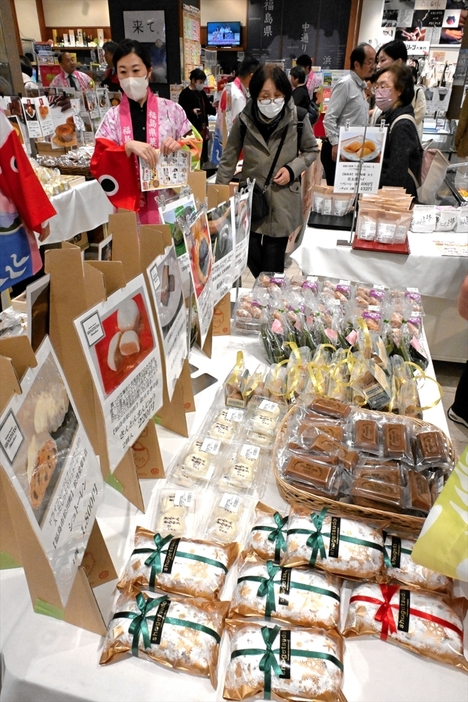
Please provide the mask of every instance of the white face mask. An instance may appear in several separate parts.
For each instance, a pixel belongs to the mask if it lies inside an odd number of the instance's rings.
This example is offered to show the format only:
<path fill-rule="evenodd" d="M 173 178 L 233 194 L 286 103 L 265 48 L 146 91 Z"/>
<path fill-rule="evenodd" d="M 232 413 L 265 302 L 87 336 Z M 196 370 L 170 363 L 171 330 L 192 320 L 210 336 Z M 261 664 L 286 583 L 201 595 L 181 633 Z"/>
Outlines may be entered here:
<path fill-rule="evenodd" d="M 277 103 L 272 102 L 263 106 L 260 101 L 257 101 L 257 105 L 259 110 L 266 118 L 271 119 L 275 117 L 280 113 L 284 106 L 285 101 L 284 98 Z"/>
<path fill-rule="evenodd" d="M 196 90 L 202 92 L 204 88 L 204 84 L 202 83 L 195 83 L 195 88 Z"/>
<path fill-rule="evenodd" d="M 145 77 L 133 77 L 125 78 L 120 80 L 120 85 L 127 96 L 129 98 L 135 101 L 138 101 L 144 98 L 146 94 L 148 86 L 148 79 L 145 75 Z"/>

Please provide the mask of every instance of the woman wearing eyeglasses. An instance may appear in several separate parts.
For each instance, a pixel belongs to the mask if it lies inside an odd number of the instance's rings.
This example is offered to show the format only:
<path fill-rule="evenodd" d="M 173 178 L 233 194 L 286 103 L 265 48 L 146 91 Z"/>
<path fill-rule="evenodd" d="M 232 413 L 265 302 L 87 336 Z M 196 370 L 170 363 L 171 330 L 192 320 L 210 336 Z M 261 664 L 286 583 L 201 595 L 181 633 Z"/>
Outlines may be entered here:
<path fill-rule="evenodd" d="M 263 189 L 271 169 L 276 159 L 271 175 L 271 181 L 265 192 L 269 212 L 262 218 L 252 222 L 249 243 L 248 266 L 255 278 L 263 271 L 283 272 L 285 253 L 289 235 L 302 224 L 302 211 L 300 174 L 310 166 L 317 156 L 318 147 L 307 118 L 302 123 L 300 141 L 298 146 L 298 118 L 292 95 L 291 85 L 285 73 L 278 66 L 260 66 L 254 74 L 250 83 L 250 99 L 242 112 L 233 124 L 217 173 L 217 183 L 228 184 L 233 177 L 240 154 L 244 148 L 244 157 L 240 180 L 255 179 L 258 186 Z"/>
<path fill-rule="evenodd" d="M 415 120 L 412 102 L 414 95 L 414 86 L 412 73 L 410 67 L 393 64 L 386 68 L 381 69 L 376 75 L 376 81 L 372 90 L 375 96 L 376 105 L 382 112 L 380 120 L 384 120 L 388 128 L 387 138 L 384 152 L 380 186 L 397 186 L 404 187 L 409 194 L 416 195 L 421 172 L 422 150 Z"/>

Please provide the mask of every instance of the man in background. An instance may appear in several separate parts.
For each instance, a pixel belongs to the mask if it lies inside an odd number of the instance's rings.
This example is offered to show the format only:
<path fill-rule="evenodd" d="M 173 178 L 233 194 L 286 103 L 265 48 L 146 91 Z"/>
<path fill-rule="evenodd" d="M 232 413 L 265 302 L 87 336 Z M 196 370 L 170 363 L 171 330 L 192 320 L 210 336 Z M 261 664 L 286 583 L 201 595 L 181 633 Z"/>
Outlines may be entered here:
<path fill-rule="evenodd" d="M 295 105 L 303 108 L 307 110 L 309 106 L 310 100 L 309 93 L 305 84 L 306 77 L 304 69 L 300 66 L 294 66 L 290 72 L 290 81 L 293 88 L 293 92 L 292 95 Z"/>
<path fill-rule="evenodd" d="M 85 90 L 94 88 L 94 83 L 88 75 L 76 69 L 76 61 L 70 52 L 66 51 L 60 54 L 58 58 L 59 64 L 61 68 L 61 72 L 53 79 L 50 85 L 51 88 L 72 88 L 78 90 Z"/>
<path fill-rule="evenodd" d="M 367 86 L 366 81 L 374 73 L 376 61 L 376 53 L 373 47 L 365 42 L 355 47 L 351 53 L 350 60 L 351 69 L 349 74 L 340 79 L 333 89 L 324 120 L 324 126 L 326 137 L 322 142 L 321 159 L 325 172 L 327 185 L 334 185 L 340 126 L 344 127 L 348 121 L 350 126 L 357 127 L 363 127 L 367 125 L 369 107 L 365 93 Z"/>
<path fill-rule="evenodd" d="M 315 99 L 314 98 L 314 93 L 320 86 L 320 79 L 314 71 L 312 71 L 312 59 L 308 54 L 303 54 L 296 59 L 296 65 L 303 68 L 305 72 L 305 83 L 311 100 Z"/>
<path fill-rule="evenodd" d="M 120 91 L 120 85 L 115 68 L 113 64 L 113 57 L 118 45 L 115 41 L 108 41 L 103 44 L 104 55 L 107 65 L 107 69 L 103 80 L 101 83 L 101 87 L 106 87 L 111 91 Z"/>

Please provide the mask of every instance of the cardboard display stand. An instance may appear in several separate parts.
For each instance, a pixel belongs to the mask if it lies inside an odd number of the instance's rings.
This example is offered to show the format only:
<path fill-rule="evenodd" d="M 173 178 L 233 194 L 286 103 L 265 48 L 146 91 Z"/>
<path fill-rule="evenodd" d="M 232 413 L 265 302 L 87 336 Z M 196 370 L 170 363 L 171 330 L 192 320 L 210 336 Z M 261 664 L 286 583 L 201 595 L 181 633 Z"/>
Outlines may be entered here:
<path fill-rule="evenodd" d="M 50 300 L 50 338 L 69 385 L 87 434 L 95 452 L 99 456 L 104 479 L 144 513 L 144 505 L 132 449 L 128 450 L 112 474 L 110 470 L 104 417 L 91 374 L 74 326 L 74 320 L 93 306 L 104 300 L 117 289 L 125 287 L 126 281 L 122 263 L 116 262 L 82 262 L 80 250 L 72 245 L 64 245 L 63 249 L 54 249 L 46 252 L 45 267 L 51 277 Z M 151 420 L 147 425 L 148 433 L 143 441 L 150 454 L 142 471 L 151 477 L 160 477 L 164 475 L 163 466 L 154 424 Z M 151 474 L 151 470 L 157 468 L 157 474 Z"/>
<path fill-rule="evenodd" d="M 27 515 L 25 508 L 7 473 L 2 467 L 0 471 L 1 530 L 0 541 L 2 564 L 8 566 L 23 565 L 34 610 L 39 613 L 46 614 L 102 635 L 106 632 L 106 626 L 91 587 L 116 579 L 117 575 L 98 525 L 95 520 L 82 562 L 76 573 L 66 605 L 63 607 L 55 577 L 48 559 Z M 1 414 L 13 396 L 22 392 L 20 382 L 26 371 L 38 364 L 27 337 L 23 336 L 0 341 L 0 366 L 2 370 L 2 393 L 0 407 Z"/>
<path fill-rule="evenodd" d="M 169 225 L 141 225 L 139 235 L 135 212 L 121 211 L 109 217 L 109 231 L 113 236 L 113 260 L 122 261 L 126 280 L 130 280 L 141 273 L 145 275 L 146 284 L 149 292 L 150 287 L 146 272 L 147 267 L 172 244 Z M 172 400 L 169 400 L 166 381 L 164 379 L 163 396 L 163 405 L 158 411 L 154 421 L 172 431 L 186 437 L 188 436 L 188 430 L 185 413 L 196 410 L 187 358 L 184 363 L 182 372 L 176 384 L 173 395 Z M 162 343 L 158 325 L 156 325 L 161 353 L 161 362 L 163 366 L 163 377 L 165 378 L 165 362 Z M 154 316 L 158 315 L 151 294 L 149 294 Z M 151 474 L 144 477 L 155 477 Z"/>

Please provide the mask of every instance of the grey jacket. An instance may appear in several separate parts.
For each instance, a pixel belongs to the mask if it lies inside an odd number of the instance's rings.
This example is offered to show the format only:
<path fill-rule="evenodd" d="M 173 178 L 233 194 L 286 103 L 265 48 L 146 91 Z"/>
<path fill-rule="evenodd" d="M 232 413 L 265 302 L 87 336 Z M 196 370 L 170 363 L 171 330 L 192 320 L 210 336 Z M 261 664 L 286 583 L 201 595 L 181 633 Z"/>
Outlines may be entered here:
<path fill-rule="evenodd" d="M 301 154 L 297 155 L 297 112 L 292 98 L 286 107 L 284 115 L 271 135 L 267 144 L 258 129 L 252 115 L 252 104 L 250 100 L 234 122 L 218 168 L 217 183 L 228 184 L 232 179 L 241 150 L 244 148 L 244 158 L 242 171 L 239 178 L 241 182 L 255 178 L 258 185 L 263 187 L 280 142 L 283 131 L 287 127 L 286 137 L 275 168 L 276 173 L 282 166 L 288 166 L 294 174 L 294 180 L 284 187 L 271 183 L 266 192 L 269 205 L 269 216 L 252 224 L 252 231 L 273 237 L 288 237 L 302 222 L 301 186 L 299 180 L 301 173 L 311 165 L 318 155 L 318 147 L 307 116 L 304 120 L 301 139 Z M 246 127 L 244 140 L 242 143 L 241 121 Z"/>

